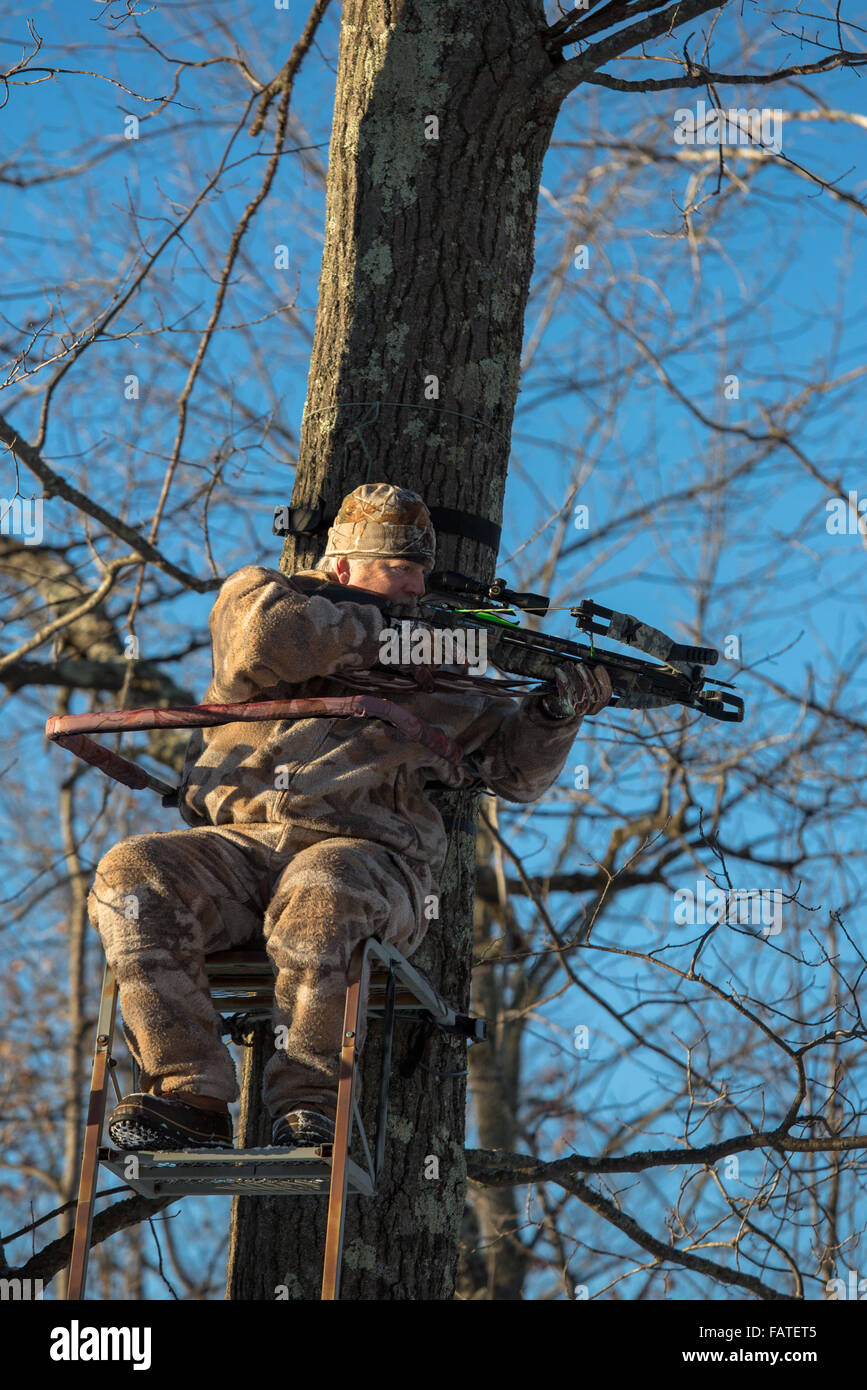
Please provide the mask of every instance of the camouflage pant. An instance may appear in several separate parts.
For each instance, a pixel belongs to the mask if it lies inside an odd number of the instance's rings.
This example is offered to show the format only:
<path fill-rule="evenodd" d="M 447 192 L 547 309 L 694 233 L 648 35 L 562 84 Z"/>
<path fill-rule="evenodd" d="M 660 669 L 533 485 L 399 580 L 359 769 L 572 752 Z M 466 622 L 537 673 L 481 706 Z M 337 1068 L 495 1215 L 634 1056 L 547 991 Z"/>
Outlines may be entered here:
<path fill-rule="evenodd" d="M 218 1016 L 210 997 L 204 969 L 205 954 L 264 942 L 276 973 L 273 1023 L 285 1027 L 264 1072 L 264 1100 L 273 1117 L 297 1105 L 311 1106 L 334 1118 L 348 965 L 356 943 L 373 935 L 410 956 L 428 929 L 422 899 L 431 886 L 402 859 L 375 841 L 318 835 L 290 825 L 245 824 L 136 835 L 118 843 L 100 860 L 88 901 L 89 918 L 102 939 L 108 963 L 117 981 L 126 1040 L 141 1072 L 140 1090 L 182 1091 L 234 1101 L 240 1096 L 234 1063 L 220 1036 Z M 358 1047 L 367 1034 L 363 1020 Z"/>

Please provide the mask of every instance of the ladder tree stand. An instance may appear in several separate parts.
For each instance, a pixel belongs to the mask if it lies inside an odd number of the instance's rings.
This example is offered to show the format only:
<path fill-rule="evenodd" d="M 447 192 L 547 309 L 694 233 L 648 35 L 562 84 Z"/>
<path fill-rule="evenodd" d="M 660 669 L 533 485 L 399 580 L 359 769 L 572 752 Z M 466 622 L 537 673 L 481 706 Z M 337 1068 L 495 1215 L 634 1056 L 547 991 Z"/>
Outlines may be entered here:
<path fill-rule="evenodd" d="M 397 1018 L 415 1022 L 418 1029 L 409 1068 L 418 1062 L 425 1038 L 436 1029 L 476 1042 L 487 1039 L 485 1020 L 457 1012 L 437 992 L 427 978 L 392 947 L 370 936 L 355 947 L 348 970 L 333 1143 L 289 1150 L 273 1147 L 241 1150 L 115 1151 L 102 1142 L 109 1082 L 121 1100 L 112 1052 L 119 990 L 107 963 L 103 974 L 67 1291 L 69 1301 L 84 1298 L 98 1176 L 102 1166 L 144 1196 L 191 1195 L 329 1195 L 321 1299 L 339 1300 L 347 1194 L 375 1196 L 383 1175 L 394 1025 Z M 85 735 L 91 732 L 206 726 L 235 721 L 356 715 L 381 718 L 455 762 L 463 753 L 442 731 L 383 698 L 356 695 L 329 699 L 250 702 L 244 704 L 104 712 L 51 718 L 45 727 L 48 737 L 127 786 L 159 791 L 166 806 L 178 805 L 178 790 Z M 240 1043 L 255 1022 L 270 1020 L 275 974 L 264 948 L 218 952 L 206 957 L 205 967 L 214 1008 L 223 1016 L 223 1033 Z M 357 1042 L 366 994 L 366 1019 L 381 1018 L 384 1030 L 373 1151 L 365 1133 L 357 1100 Z"/>

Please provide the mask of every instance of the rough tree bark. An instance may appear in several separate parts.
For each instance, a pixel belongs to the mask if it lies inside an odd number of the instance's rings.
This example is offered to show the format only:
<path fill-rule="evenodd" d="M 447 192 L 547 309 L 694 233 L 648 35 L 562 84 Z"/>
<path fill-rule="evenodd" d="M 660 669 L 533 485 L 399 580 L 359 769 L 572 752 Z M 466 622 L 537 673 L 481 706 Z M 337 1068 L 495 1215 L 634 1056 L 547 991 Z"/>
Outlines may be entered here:
<path fill-rule="evenodd" d="M 517 1123 L 521 1052 L 524 1030 L 520 1018 L 503 1019 L 509 1007 L 500 973 L 483 967 L 474 977 L 473 1010 L 488 1021 L 489 1045 L 473 1050 L 470 1061 L 470 1074 L 473 1090 L 480 1148 L 516 1153 L 524 1148 Z M 528 1254 L 517 1233 L 524 1219 L 518 1190 L 512 1187 L 499 1188 L 475 1186 L 473 1197 L 484 1278 L 471 1296 L 492 1301 L 519 1301 L 522 1297 L 528 1262 Z M 476 958 L 489 957 L 496 927 L 508 934 L 509 921 L 498 902 L 494 911 L 477 884 L 474 912 L 474 942 Z M 481 823 L 476 841 L 477 863 L 494 877 L 492 844 Z M 465 1257 L 462 1273 L 464 1280 L 470 1274 Z M 516 949 L 517 943 L 510 942 L 505 951 Z"/>
<path fill-rule="evenodd" d="M 416 489 L 430 505 L 460 509 L 500 524 L 533 252 L 539 182 L 556 110 L 538 102 L 538 88 L 554 67 L 541 42 L 542 7 L 533 0 L 505 7 L 493 0 L 469 6 L 462 0 L 394 4 L 381 0 L 344 0 L 330 160 L 320 298 L 292 504 L 312 505 L 321 494 L 333 512 L 343 495 L 364 481 L 389 481 Z M 349 1200 L 342 1294 L 344 1300 L 453 1299 L 465 1195 L 465 1082 L 439 1080 L 420 1070 L 406 1082 L 396 1076 L 404 1044 L 397 1036 L 386 1173 L 381 1196 Z M 279 1285 L 294 1299 L 319 1298 L 326 1199 L 240 1198 L 234 1203 L 227 1287 L 231 1299 L 273 1299 Z M 441 882 L 440 915 L 414 960 L 454 1003 L 467 1007 L 470 988 L 476 797 L 439 794 L 446 824 L 455 819 L 448 860 Z M 496 556 L 490 546 L 439 531 L 437 565 L 492 579 Z M 241 1143 L 267 1142 L 259 1091 L 261 1056 L 251 1055 L 246 1074 Z M 378 1074 L 379 1030 L 372 1024 L 362 1063 L 363 1113 L 369 1123 Z M 279 566 L 286 572 L 315 560 L 323 535 L 287 539 Z M 434 1039 L 428 1064 L 447 1071 L 464 1066 L 465 1047 L 449 1039 Z M 439 1157 L 440 1180 L 424 1179 L 424 1159 L 431 1153 Z"/>

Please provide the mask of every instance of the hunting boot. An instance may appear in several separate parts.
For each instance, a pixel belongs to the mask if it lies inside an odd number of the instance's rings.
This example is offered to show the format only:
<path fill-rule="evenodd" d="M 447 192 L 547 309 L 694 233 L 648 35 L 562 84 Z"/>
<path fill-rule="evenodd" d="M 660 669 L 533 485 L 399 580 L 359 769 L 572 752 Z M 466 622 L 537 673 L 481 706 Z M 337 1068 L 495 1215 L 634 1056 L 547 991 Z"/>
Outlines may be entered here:
<path fill-rule="evenodd" d="M 184 1102 L 175 1094 L 167 1096 L 144 1093 L 133 1093 L 122 1100 L 114 1109 L 109 1119 L 108 1130 L 111 1140 L 121 1150 L 142 1150 L 229 1149 L 233 1148 L 233 1125 L 228 1109 L 212 1109 Z"/>

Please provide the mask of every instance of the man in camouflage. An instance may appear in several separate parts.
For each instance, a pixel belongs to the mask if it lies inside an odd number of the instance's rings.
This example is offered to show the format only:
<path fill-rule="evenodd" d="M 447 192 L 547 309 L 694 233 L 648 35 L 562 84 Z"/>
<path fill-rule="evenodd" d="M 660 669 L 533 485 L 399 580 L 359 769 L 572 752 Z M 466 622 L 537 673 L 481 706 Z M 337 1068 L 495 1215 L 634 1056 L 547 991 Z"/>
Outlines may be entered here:
<path fill-rule="evenodd" d="M 483 785 L 509 801 L 532 803 L 557 780 L 584 715 L 599 712 L 613 693 L 605 671 L 572 665 L 558 672 L 558 695 L 494 700 L 483 692 L 432 692 L 422 674 L 418 689 L 401 690 L 395 701 L 445 732 L 465 750 L 458 765 L 379 719 L 317 717 L 196 729 L 188 747 L 180 798 L 181 815 L 191 829 L 132 836 L 113 847 L 99 862 L 87 906 L 118 984 L 125 1036 L 140 1070 L 141 1091 L 125 1098 L 110 1116 L 109 1134 L 123 1148 L 231 1147 L 233 1129 L 228 1107 L 239 1095 L 234 1063 L 221 1038 L 204 971 L 205 954 L 264 941 L 275 971 L 275 1049 L 264 1071 L 264 1099 L 273 1118 L 273 1143 L 291 1147 L 333 1138 L 346 979 L 350 955 L 359 941 L 373 935 L 411 957 L 431 925 L 424 911 L 446 857 L 443 821 L 423 789 L 433 779 L 455 788 Z M 203 703 L 346 695 L 336 676 L 374 667 L 387 620 L 377 606 L 311 596 L 277 570 L 250 564 L 225 580 L 210 615 L 214 672 Z M 384 595 L 394 603 L 414 604 L 434 563 L 435 538 L 426 506 L 418 494 L 386 484 L 364 484 L 344 499 L 315 574 Z"/>

